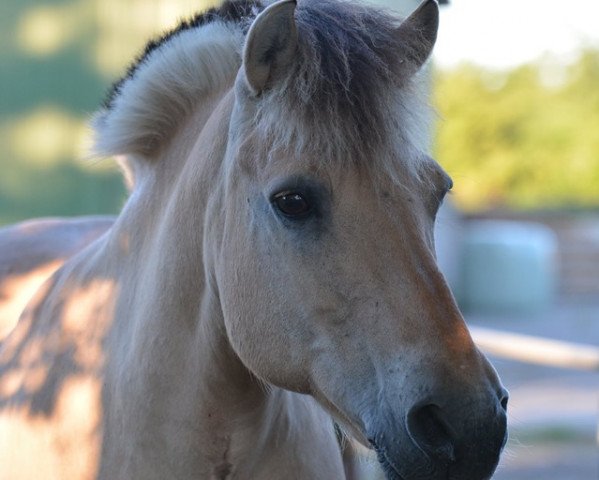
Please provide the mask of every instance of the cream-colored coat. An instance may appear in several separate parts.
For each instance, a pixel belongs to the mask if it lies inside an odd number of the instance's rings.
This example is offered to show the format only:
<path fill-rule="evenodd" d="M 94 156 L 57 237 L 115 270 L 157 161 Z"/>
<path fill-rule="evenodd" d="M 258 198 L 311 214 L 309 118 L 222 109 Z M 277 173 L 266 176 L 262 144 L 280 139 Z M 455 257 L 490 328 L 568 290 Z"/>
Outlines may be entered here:
<path fill-rule="evenodd" d="M 195 56 L 174 40 L 157 52 L 123 87 L 113 107 L 97 119 L 98 149 L 106 153 L 128 154 L 136 188 L 109 232 L 67 261 L 37 292 L 15 329 L 0 347 L 0 479 L 163 479 L 342 479 L 344 473 L 331 415 L 359 441 L 374 448 L 389 479 L 487 478 L 496 464 L 505 434 L 505 395 L 491 366 L 477 351 L 435 261 L 432 235 L 433 215 L 449 182 L 441 168 L 407 140 L 388 156 L 410 157 L 397 162 L 398 179 L 349 162 L 324 162 L 311 150 L 284 149 L 264 129 L 264 112 L 275 108 L 276 95 L 296 57 L 297 45 L 308 28 L 306 12 L 332 5 L 336 9 L 349 8 L 330 0 L 297 6 L 294 1 L 284 0 L 267 7 L 253 23 L 246 40 L 240 69 L 238 48 L 227 48 L 240 39 L 240 30 L 223 23 L 196 28 Z M 396 31 L 410 54 L 397 60 L 411 76 L 429 54 L 436 34 L 437 5 L 429 0 Z M 194 63 L 218 62 L 222 69 L 185 91 Z M 175 56 L 186 80 L 175 85 L 176 95 L 155 89 L 157 82 L 171 79 Z M 160 115 L 160 101 L 166 112 L 180 112 L 168 125 Z M 299 216 L 292 212 L 304 202 L 309 206 Z M 164 102 L 183 98 L 188 100 L 176 106 Z M 341 21 L 326 28 L 348 28 Z"/>
<path fill-rule="evenodd" d="M 79 218 L 51 218 L 28 221 L 0 229 L 0 339 L 4 338 L 16 324 L 21 313 L 33 295 L 48 278 L 70 258 L 99 237 L 111 226 L 114 220 L 112 217 L 81 217 Z"/>

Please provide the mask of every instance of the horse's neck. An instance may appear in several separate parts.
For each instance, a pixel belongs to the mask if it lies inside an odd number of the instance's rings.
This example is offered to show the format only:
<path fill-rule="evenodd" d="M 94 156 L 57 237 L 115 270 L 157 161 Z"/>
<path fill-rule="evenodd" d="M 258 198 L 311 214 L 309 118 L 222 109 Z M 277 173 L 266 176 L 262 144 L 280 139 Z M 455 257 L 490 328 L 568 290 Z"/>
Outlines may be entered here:
<path fill-rule="evenodd" d="M 242 364 L 229 344 L 218 299 L 208 286 L 202 285 L 191 300 L 192 290 L 179 297 L 163 298 L 140 295 L 146 305 L 138 305 L 127 329 L 115 331 L 109 342 L 114 350 L 108 364 L 104 395 L 109 411 L 118 413 L 104 424 L 103 478 L 118 478 L 123 476 L 146 478 L 188 478 L 193 474 L 203 478 L 284 478 L 291 470 L 301 478 L 316 478 L 323 470 L 332 472 L 322 478 L 335 478 L 339 469 L 338 454 L 329 417 L 309 398 L 263 385 Z M 297 459 L 300 450 L 312 457 L 309 462 Z M 175 292 L 165 284 L 162 294 L 170 297 Z M 170 465 L 169 458 L 182 459 L 181 465 Z M 123 444 L 129 450 L 123 458 Z M 189 283 L 188 276 L 181 283 Z M 281 474 L 272 476 L 273 471 Z"/>
<path fill-rule="evenodd" d="M 224 118 L 210 118 L 195 142 L 188 140 L 187 146 L 166 154 L 168 162 L 141 183 L 112 232 L 107 248 L 122 260 L 116 262 L 121 289 L 113 327 L 106 344 L 110 352 L 107 358 L 104 400 L 111 415 L 105 417 L 101 477 L 180 478 L 194 477 L 207 478 L 225 478 L 227 472 L 237 472 L 232 478 L 259 478 L 278 469 L 282 479 L 294 467 L 302 478 L 315 478 L 315 471 L 300 472 L 302 468 L 314 468 L 314 462 L 289 466 L 286 462 L 298 455 L 293 450 L 305 443 L 317 446 L 316 456 L 326 454 L 330 468 L 338 469 L 336 447 L 328 418 L 310 399 L 275 388 L 266 388 L 245 368 L 229 344 L 217 293 L 212 285 L 202 250 L 206 210 L 211 189 L 218 188 L 218 177 L 226 144 L 224 133 L 205 130 L 226 127 L 232 100 L 229 96 L 217 105 L 216 114 Z M 200 169 L 187 170 L 191 162 L 205 162 Z M 180 465 L 171 465 L 169 458 L 183 459 Z M 323 449 L 315 439 L 320 439 L 333 450 Z M 177 155 L 190 157 L 185 163 Z"/>

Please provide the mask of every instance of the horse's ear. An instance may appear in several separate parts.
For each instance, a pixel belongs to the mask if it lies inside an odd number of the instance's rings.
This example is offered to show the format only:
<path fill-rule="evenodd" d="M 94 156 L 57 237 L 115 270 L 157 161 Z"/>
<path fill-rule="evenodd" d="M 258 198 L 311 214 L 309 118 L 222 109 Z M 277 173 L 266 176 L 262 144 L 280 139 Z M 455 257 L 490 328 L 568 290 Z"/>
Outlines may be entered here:
<path fill-rule="evenodd" d="M 404 20 L 397 30 L 398 39 L 403 51 L 402 75 L 411 76 L 419 70 L 429 57 L 436 41 L 439 23 L 439 8 L 436 0 L 425 0 L 420 5 L 411 15 Z"/>
<path fill-rule="evenodd" d="M 255 19 L 248 33 L 243 55 L 243 66 L 248 84 L 253 93 L 257 95 L 270 86 L 284 73 L 294 59 L 297 48 L 297 30 L 294 15 L 297 0 L 281 0 L 269 6 Z"/>

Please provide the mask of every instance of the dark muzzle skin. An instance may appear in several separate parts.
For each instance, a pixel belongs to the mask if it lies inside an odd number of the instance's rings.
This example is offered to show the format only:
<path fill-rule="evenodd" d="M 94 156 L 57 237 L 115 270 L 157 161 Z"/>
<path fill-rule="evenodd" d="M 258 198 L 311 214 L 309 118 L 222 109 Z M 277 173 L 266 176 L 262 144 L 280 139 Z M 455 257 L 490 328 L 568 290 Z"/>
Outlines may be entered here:
<path fill-rule="evenodd" d="M 478 392 L 473 396 L 451 394 L 440 392 L 426 397 L 403 409 L 405 413 L 400 419 L 388 411 L 381 414 L 369 426 L 368 437 L 388 480 L 486 480 L 491 477 L 498 463 L 500 454 L 507 440 L 507 391 L 501 386 L 493 390 L 486 389 L 485 395 Z"/>

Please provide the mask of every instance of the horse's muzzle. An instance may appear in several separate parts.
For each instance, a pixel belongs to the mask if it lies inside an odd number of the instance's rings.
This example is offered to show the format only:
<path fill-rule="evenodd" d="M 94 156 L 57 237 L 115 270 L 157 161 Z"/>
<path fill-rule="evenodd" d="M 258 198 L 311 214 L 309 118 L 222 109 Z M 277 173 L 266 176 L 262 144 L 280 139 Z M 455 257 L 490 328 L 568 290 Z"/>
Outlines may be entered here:
<path fill-rule="evenodd" d="M 432 398 L 415 404 L 408 410 L 403 422 L 394 422 L 371 429 L 369 440 L 376 453 L 388 480 L 488 480 L 496 468 L 500 454 L 507 440 L 506 413 L 508 394 L 502 388 L 495 400 L 483 402 L 472 402 L 450 403 Z M 393 415 L 386 414 L 384 418 L 391 419 Z"/>

